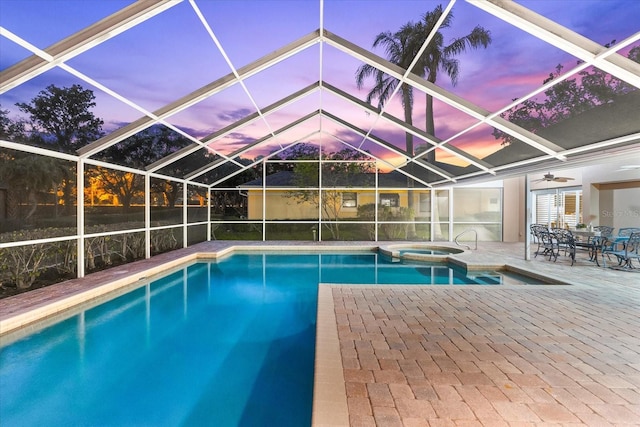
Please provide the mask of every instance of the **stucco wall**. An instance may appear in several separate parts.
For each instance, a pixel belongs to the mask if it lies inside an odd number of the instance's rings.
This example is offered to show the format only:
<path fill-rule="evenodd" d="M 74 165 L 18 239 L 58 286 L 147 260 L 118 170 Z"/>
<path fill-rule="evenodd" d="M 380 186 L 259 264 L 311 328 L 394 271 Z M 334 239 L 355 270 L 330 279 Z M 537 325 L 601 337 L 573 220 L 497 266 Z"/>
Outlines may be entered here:
<path fill-rule="evenodd" d="M 591 222 L 595 225 L 605 225 L 612 226 L 617 230 L 624 227 L 640 227 L 640 169 L 624 169 L 625 165 L 640 165 L 640 155 L 628 157 L 620 161 L 591 166 L 583 169 L 583 193 L 584 205 L 583 210 L 585 222 Z"/>
<path fill-rule="evenodd" d="M 266 192 L 266 203 L 265 220 L 275 220 L 318 219 L 319 214 L 318 208 L 315 204 L 308 202 L 302 202 L 295 198 L 291 197 L 291 193 L 287 191 L 277 191 L 271 190 Z M 249 201 L 248 208 L 248 219 L 261 220 L 263 208 L 262 201 L 262 191 L 250 191 L 248 197 Z M 359 206 L 368 203 L 374 203 L 376 195 L 372 192 L 360 192 L 357 196 L 357 202 Z M 357 207 L 350 208 L 344 207 L 340 207 L 339 218 L 353 218 L 357 217 Z M 326 220 L 327 215 L 322 213 Z"/>
<path fill-rule="evenodd" d="M 525 238 L 525 196 L 524 191 L 525 177 L 520 177 L 503 180 L 503 242 L 522 242 Z"/>
<path fill-rule="evenodd" d="M 284 190 L 270 190 L 265 192 L 266 205 L 265 220 L 295 220 L 299 219 L 312 220 L 317 219 L 319 214 L 317 205 L 307 202 L 300 202 L 298 199 L 291 197 L 291 192 Z M 262 200 L 263 194 L 261 190 L 250 190 L 248 193 L 248 219 L 253 220 L 262 220 L 263 210 Z M 376 202 L 376 196 L 375 191 L 359 190 L 357 193 L 357 205 L 360 206 L 367 204 L 372 204 Z M 400 206 L 408 206 L 408 192 L 400 190 L 388 190 L 382 189 L 378 192 L 381 194 L 387 193 L 398 194 Z M 357 218 L 357 207 L 339 207 L 339 218 Z M 419 199 L 417 190 L 414 195 L 415 199 L 414 206 L 419 217 L 422 213 L 419 208 Z M 333 219 L 327 213 L 322 212 L 323 219 Z M 344 192 L 350 192 L 348 189 Z"/>
<path fill-rule="evenodd" d="M 613 193 L 613 209 L 609 211 L 601 207 L 600 214 L 602 220 L 611 220 L 616 229 L 627 227 L 640 227 L 640 181 L 637 188 L 633 188 L 612 190 L 606 190 Z"/>

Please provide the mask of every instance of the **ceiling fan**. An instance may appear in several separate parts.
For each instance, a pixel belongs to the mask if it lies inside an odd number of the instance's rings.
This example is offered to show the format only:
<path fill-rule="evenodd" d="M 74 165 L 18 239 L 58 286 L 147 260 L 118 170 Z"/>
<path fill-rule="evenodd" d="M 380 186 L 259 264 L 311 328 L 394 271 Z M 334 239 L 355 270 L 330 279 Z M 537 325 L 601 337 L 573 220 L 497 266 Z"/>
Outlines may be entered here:
<path fill-rule="evenodd" d="M 531 182 L 544 182 L 542 181 L 551 182 L 567 182 L 571 180 L 574 180 L 574 178 L 567 177 L 555 176 L 549 172 L 549 173 L 545 174 L 541 179 L 534 180 Z"/>

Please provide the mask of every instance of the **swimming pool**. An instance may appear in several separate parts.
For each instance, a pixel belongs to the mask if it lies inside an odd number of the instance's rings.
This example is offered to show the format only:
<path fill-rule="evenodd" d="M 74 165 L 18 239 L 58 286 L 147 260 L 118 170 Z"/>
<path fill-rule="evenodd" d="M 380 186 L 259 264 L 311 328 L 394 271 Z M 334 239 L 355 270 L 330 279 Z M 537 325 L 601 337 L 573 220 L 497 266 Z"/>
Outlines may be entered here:
<path fill-rule="evenodd" d="M 244 253 L 209 262 L 197 262 L 98 306 L 84 308 L 65 320 L 3 346 L 0 352 L 0 382 L 4 391 L 0 404 L 0 418 L 6 426 L 21 425 L 262 425 L 266 419 L 273 425 L 309 425 L 311 421 L 317 292 L 319 283 L 416 284 L 503 284 L 496 273 L 488 272 L 466 279 L 463 270 L 435 264 L 393 262 L 373 252 L 346 254 L 320 254 Z"/>

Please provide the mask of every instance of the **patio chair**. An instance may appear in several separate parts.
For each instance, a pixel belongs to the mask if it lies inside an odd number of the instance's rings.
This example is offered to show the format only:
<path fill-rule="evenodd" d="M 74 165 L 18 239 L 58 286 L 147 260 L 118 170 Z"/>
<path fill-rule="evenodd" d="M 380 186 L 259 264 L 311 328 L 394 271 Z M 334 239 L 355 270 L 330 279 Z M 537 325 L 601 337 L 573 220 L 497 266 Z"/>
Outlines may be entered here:
<path fill-rule="evenodd" d="M 633 260 L 640 260 L 640 229 L 636 229 L 639 231 L 632 232 L 628 239 L 621 241 L 615 241 L 610 245 L 603 249 L 603 264 L 606 268 L 606 260 L 604 254 L 608 257 L 612 255 L 616 257 L 618 261 L 618 267 L 627 268 L 635 268 L 633 265 Z"/>
<path fill-rule="evenodd" d="M 601 244 L 603 259 L 605 254 L 610 260 L 609 254 L 619 251 L 624 249 L 624 244 L 628 239 L 632 233 L 636 232 L 640 232 L 640 228 L 636 227 L 625 227 L 620 229 L 616 236 L 611 235 L 602 241 Z"/>
<path fill-rule="evenodd" d="M 550 261 L 553 257 L 554 262 L 556 261 L 559 254 L 559 242 L 557 237 L 555 233 L 548 230 L 538 230 L 538 235 L 540 240 L 539 245 L 539 249 L 535 255 L 541 254 L 542 256 L 546 257 L 548 256 Z"/>
<path fill-rule="evenodd" d="M 572 260 L 571 265 L 575 263 L 576 248 L 576 244 L 575 239 L 571 231 L 564 229 L 555 229 L 551 231 L 554 236 L 557 246 L 557 252 L 564 251 L 565 256 L 568 254 Z"/>
<path fill-rule="evenodd" d="M 632 233 L 636 232 L 640 232 L 640 227 L 623 227 L 625 228 L 620 228 L 619 233 L 618 231 L 617 236 L 622 237 L 627 237 L 631 235 Z"/>
<path fill-rule="evenodd" d="M 613 233 L 614 227 L 606 226 L 597 226 L 593 227 L 594 231 L 599 232 L 601 237 L 608 237 L 612 235 Z"/>
<path fill-rule="evenodd" d="M 540 224 L 531 224 L 530 229 L 531 234 L 533 237 L 533 242 L 538 244 L 536 251 L 534 252 L 535 256 L 536 256 L 544 251 L 543 242 L 542 243 L 541 233 L 549 231 L 546 225 Z"/>

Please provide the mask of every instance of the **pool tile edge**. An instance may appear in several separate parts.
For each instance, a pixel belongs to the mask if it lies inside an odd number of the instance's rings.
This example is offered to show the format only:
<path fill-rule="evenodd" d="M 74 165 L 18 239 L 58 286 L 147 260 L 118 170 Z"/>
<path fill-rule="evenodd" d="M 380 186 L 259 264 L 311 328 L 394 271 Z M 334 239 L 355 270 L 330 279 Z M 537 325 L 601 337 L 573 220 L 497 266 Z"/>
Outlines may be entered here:
<path fill-rule="evenodd" d="M 318 291 L 318 304 L 316 326 L 316 346 L 312 419 L 312 426 L 316 427 L 323 426 L 344 426 L 349 425 L 349 419 L 346 390 L 335 314 L 332 290 L 332 286 L 320 284 Z"/>
<path fill-rule="evenodd" d="M 44 301 L 41 305 L 29 308 L 25 311 L 9 315 L 8 317 L 0 319 L 0 336 L 4 336 L 19 329 L 51 317 L 56 316 L 63 312 L 95 299 L 133 284 L 150 276 L 164 272 L 170 269 L 198 258 L 198 254 L 187 255 L 132 273 L 126 277 L 106 282 L 74 294 L 64 296 L 52 301 Z"/>
<path fill-rule="evenodd" d="M 354 245 L 322 245 L 305 243 L 296 245 L 281 245 L 226 241 L 202 242 L 190 248 L 186 248 L 157 255 L 147 259 L 124 265 L 69 281 L 80 281 L 88 283 L 87 288 L 82 290 L 76 289 L 65 295 L 59 295 L 52 298 L 46 297 L 39 301 L 27 304 L 23 307 L 6 307 L 15 300 L 9 301 L 13 296 L 0 300 L 0 336 L 5 336 L 17 330 L 58 315 L 64 311 L 123 288 L 140 280 L 167 270 L 178 265 L 191 261 L 212 258 L 221 258 L 242 251 L 260 251 L 267 250 L 277 252 L 285 252 L 305 250 L 326 251 L 345 251 L 354 250 Z M 91 277 L 95 274 L 108 274 L 109 278 L 92 284 Z M 358 248 L 370 251 L 377 249 L 378 245 L 359 245 Z M 37 291 L 49 292 L 52 287 L 61 286 L 69 282 L 60 282 L 49 287 L 36 290 Z M 121 278 L 113 279 L 121 268 L 129 275 Z M 132 268 L 132 264 L 141 263 L 139 269 Z M 26 294 L 20 294 L 15 296 L 19 298 Z"/>

